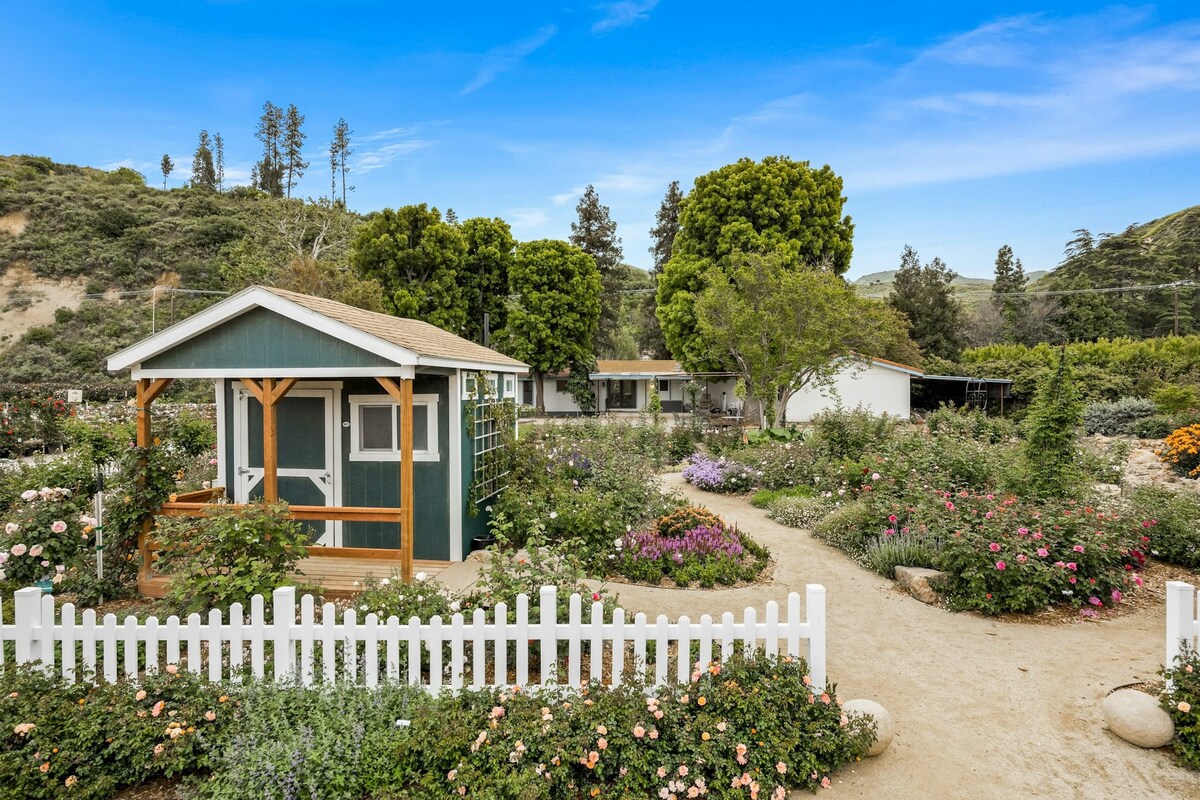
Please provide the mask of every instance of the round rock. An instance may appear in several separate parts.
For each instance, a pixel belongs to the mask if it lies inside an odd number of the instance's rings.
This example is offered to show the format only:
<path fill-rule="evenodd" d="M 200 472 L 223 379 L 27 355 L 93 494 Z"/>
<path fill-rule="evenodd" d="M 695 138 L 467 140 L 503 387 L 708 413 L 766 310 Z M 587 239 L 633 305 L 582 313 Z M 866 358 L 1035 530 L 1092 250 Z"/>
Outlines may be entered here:
<path fill-rule="evenodd" d="M 877 756 L 885 751 L 891 743 L 895 734 L 895 724 L 889 712 L 879 703 L 865 699 L 855 699 L 843 703 L 842 710 L 849 716 L 857 715 L 873 718 L 876 724 L 876 739 L 866 754 L 869 757 Z"/>
<path fill-rule="evenodd" d="M 1157 748 L 1165 746 L 1172 741 L 1174 734 L 1173 721 L 1154 696 L 1132 689 L 1124 689 L 1112 693 L 1105 698 L 1102 705 L 1102 713 L 1107 726 L 1114 734 L 1127 741 L 1142 748 Z"/>

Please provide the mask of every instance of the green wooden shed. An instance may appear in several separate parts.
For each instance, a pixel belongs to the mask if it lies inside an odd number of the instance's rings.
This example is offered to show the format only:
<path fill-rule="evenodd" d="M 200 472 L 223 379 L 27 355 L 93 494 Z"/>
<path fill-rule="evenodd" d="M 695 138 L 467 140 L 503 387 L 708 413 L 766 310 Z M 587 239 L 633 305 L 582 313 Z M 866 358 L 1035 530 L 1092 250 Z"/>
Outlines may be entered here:
<path fill-rule="evenodd" d="M 525 364 L 424 322 L 367 311 L 322 298 L 255 285 L 108 358 L 109 371 L 129 370 L 138 387 L 139 445 L 150 445 L 150 405 L 174 378 L 205 379 L 214 381 L 218 434 L 218 487 L 228 502 L 243 503 L 259 498 L 286 500 L 311 529 L 315 554 L 373 558 L 399 557 L 410 577 L 413 560 L 435 562 L 461 561 L 470 551 L 472 538 L 486 529 L 485 500 L 500 487 L 495 475 L 487 475 L 488 455 L 501 438 L 487 405 L 516 398 L 517 377 L 529 371 Z M 163 514 L 199 515 L 214 497 L 199 493 L 166 504 Z M 472 501 L 479 506 L 477 514 L 468 513 Z"/>

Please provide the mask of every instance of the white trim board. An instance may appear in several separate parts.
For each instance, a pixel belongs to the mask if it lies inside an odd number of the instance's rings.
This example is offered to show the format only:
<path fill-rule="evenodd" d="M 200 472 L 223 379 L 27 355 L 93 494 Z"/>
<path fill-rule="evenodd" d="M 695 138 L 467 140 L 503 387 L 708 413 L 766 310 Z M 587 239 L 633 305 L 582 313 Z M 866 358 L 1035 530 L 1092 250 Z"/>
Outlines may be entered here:
<path fill-rule="evenodd" d="M 165 369 L 149 370 L 138 367 L 131 370 L 131 379 L 152 378 L 226 378 L 237 379 L 241 377 L 258 378 L 262 376 L 276 378 L 328 378 L 373 377 L 397 377 L 410 380 L 415 374 L 415 368 L 411 366 L 393 366 L 389 367 L 324 368 L 293 368 L 281 367 L 259 368 L 244 368 L 238 367 L 194 369 Z"/>

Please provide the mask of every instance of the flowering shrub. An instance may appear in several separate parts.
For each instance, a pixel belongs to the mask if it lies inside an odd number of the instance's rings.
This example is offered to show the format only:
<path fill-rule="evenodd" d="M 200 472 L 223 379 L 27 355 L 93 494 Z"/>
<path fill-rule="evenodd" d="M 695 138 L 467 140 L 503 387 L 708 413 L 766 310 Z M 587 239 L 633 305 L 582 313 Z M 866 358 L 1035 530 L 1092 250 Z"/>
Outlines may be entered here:
<path fill-rule="evenodd" d="M 616 572 L 634 580 L 658 584 L 664 577 L 681 586 L 696 582 L 708 589 L 717 584 L 729 585 L 741 580 L 753 580 L 764 568 L 769 558 L 766 550 L 732 528 L 719 525 L 700 525 L 677 536 L 663 535 L 654 530 L 630 532 L 617 542 Z"/>
<path fill-rule="evenodd" d="M 1200 424 L 1194 424 L 1177 429 L 1168 435 L 1164 442 L 1164 449 L 1159 452 L 1160 459 L 1178 473 L 1190 477 L 1197 477 L 1200 473 Z"/>
<path fill-rule="evenodd" d="M 1200 770 L 1200 655 L 1188 648 L 1181 655 L 1175 664 L 1165 667 L 1161 672 L 1164 678 L 1171 682 L 1171 689 L 1162 695 L 1162 705 L 1171 717 L 1175 728 L 1175 736 L 1172 744 L 1177 761 L 1182 765 L 1195 770 Z"/>
<path fill-rule="evenodd" d="M 1132 502 L 1130 513 L 1136 518 L 1150 521 L 1152 525 L 1148 531 L 1150 538 L 1148 553 L 1164 561 L 1194 569 L 1200 569 L 1200 537 L 1197 533 L 1197 522 L 1200 518 L 1200 494 L 1189 490 L 1177 492 L 1158 486 L 1146 485 L 1132 491 Z"/>
<path fill-rule="evenodd" d="M 1086 433 L 1110 436 L 1133 433 L 1138 422 L 1156 414 L 1155 402 L 1145 398 L 1125 397 L 1112 402 L 1093 402 L 1086 407 L 1083 414 L 1083 424 Z"/>
<path fill-rule="evenodd" d="M 682 472 L 684 480 L 703 490 L 727 493 L 738 493 L 748 491 L 755 486 L 754 471 L 742 463 L 723 457 L 715 460 L 700 454 L 694 454 L 689 464 Z"/>
<path fill-rule="evenodd" d="M 45 487 L 39 490 L 30 488 L 21 494 L 21 503 L 10 514 L 0 535 L 0 577 L 25 586 L 40 580 L 52 580 L 57 584 L 64 579 L 67 570 L 80 566 L 92 540 L 95 521 L 80 513 L 80 504 L 69 489 Z"/>
<path fill-rule="evenodd" d="M 0 696 L 0 784 L 7 796 L 32 800 L 63 797 L 108 798 L 123 786 L 136 785 L 159 776 L 171 776 L 208 767 L 213 746 L 236 712 L 231 690 L 209 685 L 172 665 L 160 675 L 143 675 L 137 685 L 129 682 L 67 685 L 37 669 L 10 667 L 4 676 L 4 691 Z"/>
<path fill-rule="evenodd" d="M 675 537 L 684 536 L 690 531 L 702 526 L 715 527 L 723 527 L 727 524 L 720 516 L 702 507 L 694 506 L 683 506 L 656 520 L 655 525 L 658 535 L 668 537 Z"/>
<path fill-rule="evenodd" d="M 768 506 L 767 514 L 770 519 L 787 526 L 807 529 L 811 528 L 834 509 L 835 505 L 830 497 L 822 496 L 815 497 L 793 496 L 784 496 L 777 499 Z"/>

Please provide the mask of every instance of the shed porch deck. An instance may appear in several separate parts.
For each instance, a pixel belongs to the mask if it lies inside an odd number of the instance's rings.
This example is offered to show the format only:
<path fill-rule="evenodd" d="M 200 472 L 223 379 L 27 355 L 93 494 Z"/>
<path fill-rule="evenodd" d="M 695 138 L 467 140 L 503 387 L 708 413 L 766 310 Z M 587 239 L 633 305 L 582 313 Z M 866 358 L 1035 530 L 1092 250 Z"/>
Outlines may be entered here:
<path fill-rule="evenodd" d="M 313 548 L 309 551 L 317 553 L 302 560 L 300 564 L 300 575 L 296 575 L 297 582 L 320 585 L 326 598 L 333 599 L 344 599 L 354 596 L 360 589 L 353 584 L 360 583 L 368 574 L 377 579 L 388 577 L 402 570 L 402 562 L 399 549 L 394 558 L 374 556 L 370 557 L 332 556 L 319 554 L 320 548 Z M 157 598 L 165 596 L 170 576 L 155 574 L 138 582 L 140 593 L 146 596 Z M 414 572 L 423 572 L 431 579 L 451 564 L 447 561 L 425 560 L 413 560 Z"/>

